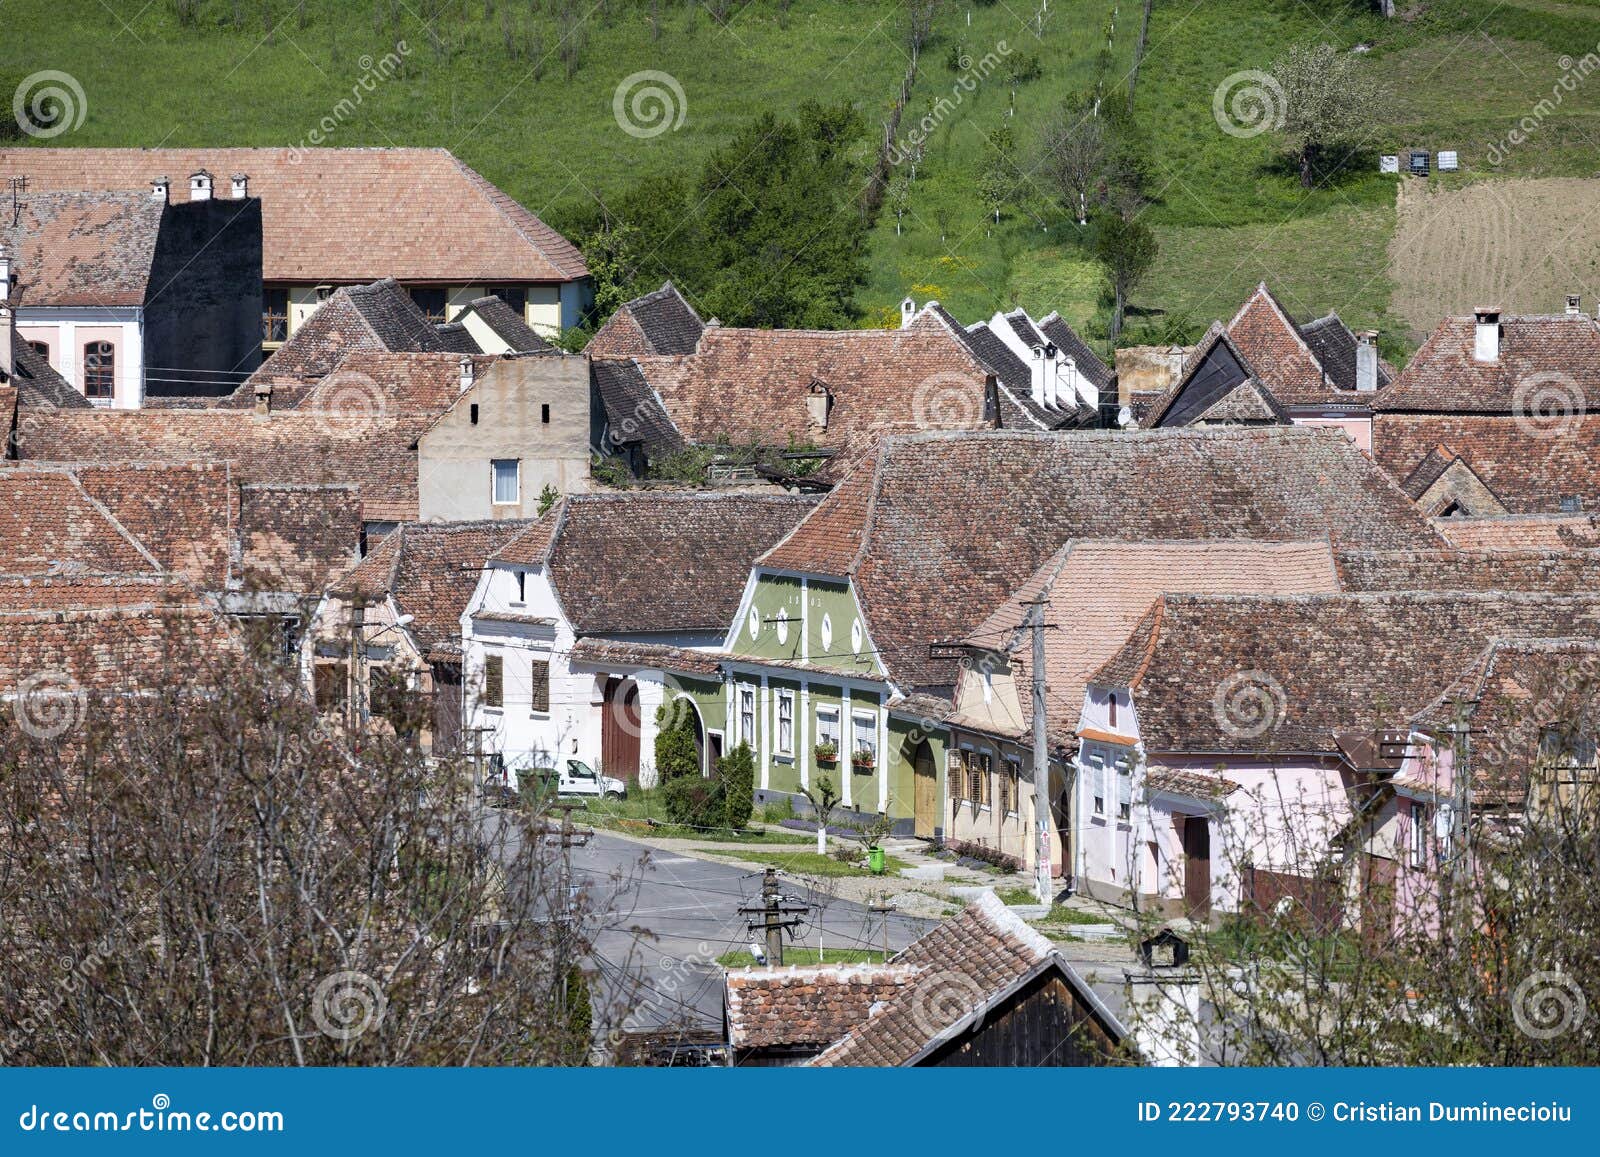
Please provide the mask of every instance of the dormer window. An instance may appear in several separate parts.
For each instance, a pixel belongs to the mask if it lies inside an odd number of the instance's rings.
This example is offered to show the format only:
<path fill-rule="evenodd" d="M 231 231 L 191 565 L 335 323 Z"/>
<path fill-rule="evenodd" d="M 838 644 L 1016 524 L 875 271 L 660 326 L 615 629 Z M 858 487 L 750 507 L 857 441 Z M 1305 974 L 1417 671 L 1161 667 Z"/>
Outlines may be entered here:
<path fill-rule="evenodd" d="M 1108 724 L 1110 728 L 1115 729 L 1118 724 L 1118 693 L 1112 692 L 1109 697 L 1108 716 Z"/>

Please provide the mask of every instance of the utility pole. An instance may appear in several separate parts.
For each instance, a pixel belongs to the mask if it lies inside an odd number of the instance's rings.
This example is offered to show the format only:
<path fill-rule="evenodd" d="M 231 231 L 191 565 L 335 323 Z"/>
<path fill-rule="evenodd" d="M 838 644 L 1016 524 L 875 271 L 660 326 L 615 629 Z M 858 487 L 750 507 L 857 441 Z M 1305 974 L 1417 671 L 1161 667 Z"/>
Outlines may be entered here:
<path fill-rule="evenodd" d="M 563 910 L 558 919 L 570 921 L 576 912 L 576 887 L 571 881 L 570 857 L 572 848 L 586 846 L 593 833 L 592 829 L 577 829 L 572 822 L 572 811 L 583 805 L 575 801 L 559 801 L 550 806 L 562 813 L 560 824 L 554 827 L 543 822 L 537 830 L 538 834 L 545 837 L 558 837 L 561 850 L 561 880 L 559 888 Z"/>
<path fill-rule="evenodd" d="M 895 911 L 893 905 L 886 902 L 887 896 L 886 892 L 880 902 L 869 906 L 869 911 L 880 915 L 881 921 L 883 962 L 887 963 L 889 959 L 889 933 L 887 921 L 889 912 Z"/>
<path fill-rule="evenodd" d="M 1049 797 L 1049 763 L 1045 708 L 1045 678 L 1044 611 L 1046 597 L 1042 592 L 1029 606 L 1029 624 L 1032 634 L 1032 719 L 1034 803 L 1037 835 L 1036 860 L 1036 894 L 1040 903 L 1050 906 L 1054 899 L 1051 878 L 1050 847 L 1051 811 Z"/>
<path fill-rule="evenodd" d="M 761 916 L 760 920 L 746 922 L 750 931 L 763 930 L 765 934 L 768 965 L 783 965 L 783 929 L 797 927 L 801 922 L 800 917 L 809 911 L 809 905 L 784 902 L 785 898 L 780 894 L 776 868 L 768 867 L 764 874 L 760 906 L 739 908 L 740 913 Z"/>

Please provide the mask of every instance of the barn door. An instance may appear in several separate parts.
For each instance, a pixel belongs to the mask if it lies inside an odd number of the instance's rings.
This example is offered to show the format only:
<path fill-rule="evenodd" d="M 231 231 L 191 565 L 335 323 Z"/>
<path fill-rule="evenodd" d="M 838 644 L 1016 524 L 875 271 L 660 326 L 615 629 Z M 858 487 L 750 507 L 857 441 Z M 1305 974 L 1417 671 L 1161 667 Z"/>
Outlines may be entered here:
<path fill-rule="evenodd" d="M 1209 918 L 1211 882 L 1209 826 L 1206 817 L 1190 816 L 1184 819 L 1182 840 L 1185 859 L 1184 896 L 1186 913 L 1190 919 L 1201 921 Z"/>
<path fill-rule="evenodd" d="M 636 779 L 638 774 L 641 730 L 638 686 L 632 679 L 608 678 L 605 689 L 602 724 L 602 774 L 624 779 Z"/>
<path fill-rule="evenodd" d="M 939 818 L 939 802 L 935 761 L 929 744 L 924 740 L 915 751 L 914 762 L 915 783 L 914 788 L 914 834 L 920 838 L 932 838 Z"/>

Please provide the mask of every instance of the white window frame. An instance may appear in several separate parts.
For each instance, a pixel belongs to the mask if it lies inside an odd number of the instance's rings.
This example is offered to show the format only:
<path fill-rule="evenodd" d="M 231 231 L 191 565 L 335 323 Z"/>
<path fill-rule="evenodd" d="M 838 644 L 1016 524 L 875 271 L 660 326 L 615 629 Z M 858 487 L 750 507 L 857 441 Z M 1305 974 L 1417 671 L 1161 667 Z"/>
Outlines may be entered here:
<path fill-rule="evenodd" d="M 754 685 L 746 684 L 738 684 L 735 690 L 736 717 L 738 742 L 749 745 L 753 750 L 756 746 L 756 689 Z M 749 706 L 747 712 L 746 705 L 747 701 Z"/>
<path fill-rule="evenodd" d="M 880 754 L 878 738 L 878 717 L 876 712 L 870 711 L 855 710 L 851 712 L 852 736 L 850 748 L 850 759 L 854 762 L 856 752 L 864 747 L 868 748 L 872 751 L 873 766 L 876 770 Z M 857 741 L 864 724 L 871 741 L 864 744 Z"/>
<path fill-rule="evenodd" d="M 1007 755 L 1002 758 L 1008 775 L 1010 775 L 1013 786 L 1011 793 L 1011 802 L 1014 806 L 1006 810 L 1006 814 L 1012 816 L 1021 816 L 1021 801 L 1022 761 L 1018 756 Z"/>
<path fill-rule="evenodd" d="M 776 690 L 774 710 L 774 753 L 780 756 L 793 757 L 795 753 L 795 693 L 792 689 L 780 688 Z M 787 708 L 787 718 L 785 718 L 785 708 Z"/>
<path fill-rule="evenodd" d="M 1132 823 L 1132 761 L 1126 756 L 1120 756 L 1113 762 L 1116 779 L 1118 812 L 1117 817 L 1120 823 Z"/>
<path fill-rule="evenodd" d="M 1427 866 L 1427 832 L 1430 821 L 1426 804 L 1421 801 L 1410 801 L 1410 834 L 1408 852 L 1409 867 L 1420 868 Z"/>
<path fill-rule="evenodd" d="M 831 731 L 831 739 L 835 747 L 838 759 L 842 762 L 845 756 L 842 746 L 841 712 L 838 704 L 819 704 L 816 711 L 817 722 L 816 745 L 829 741 Z"/>
<path fill-rule="evenodd" d="M 521 505 L 521 492 L 520 459 L 494 459 L 490 461 L 491 471 L 491 504 L 497 506 Z M 500 489 L 501 467 L 508 464 L 513 468 L 514 490 L 514 497 L 505 500 L 499 497 Z"/>
<path fill-rule="evenodd" d="M 1089 781 L 1092 814 L 1097 817 L 1105 817 L 1107 797 L 1106 786 L 1106 762 L 1103 754 L 1099 752 L 1089 752 L 1085 758 L 1090 772 Z"/>

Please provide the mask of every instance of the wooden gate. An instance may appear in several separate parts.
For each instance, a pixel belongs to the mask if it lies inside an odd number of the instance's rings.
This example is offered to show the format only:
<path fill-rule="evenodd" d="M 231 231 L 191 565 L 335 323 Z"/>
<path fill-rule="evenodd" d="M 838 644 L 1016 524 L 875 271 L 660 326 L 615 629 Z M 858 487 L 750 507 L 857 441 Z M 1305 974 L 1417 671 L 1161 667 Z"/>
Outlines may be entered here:
<path fill-rule="evenodd" d="M 940 816 L 936 766 L 930 745 L 925 740 L 919 744 L 914 756 L 914 834 L 920 838 L 932 838 Z"/>
<path fill-rule="evenodd" d="M 627 780 L 637 780 L 639 768 L 641 717 L 637 684 L 633 679 L 608 678 L 605 688 L 602 723 L 602 766 L 603 774 Z"/>
<path fill-rule="evenodd" d="M 432 682 L 432 725 L 429 745 L 431 753 L 437 757 L 457 752 L 460 740 L 462 697 L 462 669 L 460 664 L 436 663 L 431 666 Z"/>
<path fill-rule="evenodd" d="M 1184 890 L 1185 910 L 1190 919 L 1201 921 L 1209 918 L 1211 881 L 1208 819 L 1204 817 L 1188 816 L 1183 821 L 1182 839 L 1185 859 Z"/>

